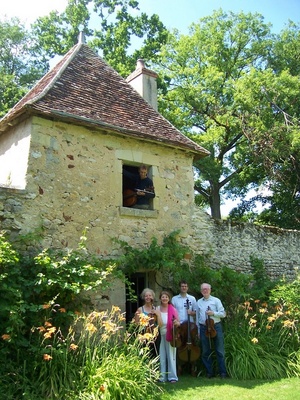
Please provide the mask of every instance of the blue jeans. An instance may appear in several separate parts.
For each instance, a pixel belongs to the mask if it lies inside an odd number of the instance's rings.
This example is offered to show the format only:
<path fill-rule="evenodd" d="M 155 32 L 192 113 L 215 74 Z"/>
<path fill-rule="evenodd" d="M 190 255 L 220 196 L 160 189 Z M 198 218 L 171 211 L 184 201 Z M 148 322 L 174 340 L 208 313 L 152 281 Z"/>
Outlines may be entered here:
<path fill-rule="evenodd" d="M 206 326 L 200 324 L 200 338 L 202 349 L 202 361 L 206 369 L 208 375 L 214 375 L 213 366 L 213 361 L 212 357 L 213 353 L 213 347 L 216 353 L 217 361 L 220 375 L 226 375 L 225 359 L 224 338 L 221 322 L 214 325 L 214 326 L 217 333 L 216 337 L 209 339 L 205 334 Z"/>

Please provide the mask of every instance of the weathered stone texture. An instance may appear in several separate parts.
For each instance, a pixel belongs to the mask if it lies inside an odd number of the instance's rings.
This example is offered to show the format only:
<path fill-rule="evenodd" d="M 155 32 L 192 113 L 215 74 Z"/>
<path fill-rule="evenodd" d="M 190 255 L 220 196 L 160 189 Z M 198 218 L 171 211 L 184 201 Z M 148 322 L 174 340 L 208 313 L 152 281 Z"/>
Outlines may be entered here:
<path fill-rule="evenodd" d="M 192 157 L 183 151 L 144 142 L 139 143 L 133 139 L 117 136 L 108 136 L 105 132 L 98 130 L 92 131 L 82 127 L 54 122 L 34 117 L 32 123 L 31 145 L 26 180 L 26 190 L 1 189 L 1 227 L 22 235 L 32 232 L 43 230 L 44 242 L 52 248 L 75 247 L 85 227 L 90 228 L 88 233 L 90 250 L 100 255 L 109 255 L 112 250 L 112 238 L 124 238 L 132 245 L 146 245 L 154 235 L 161 237 L 176 229 L 185 229 L 193 210 L 193 194 Z M 155 185 L 156 197 L 154 201 L 154 211 L 135 210 L 122 207 L 122 166 L 123 162 L 140 164 L 144 163 L 152 166 L 152 178 Z"/>
<path fill-rule="evenodd" d="M 227 266 L 241 272 L 246 273 L 251 271 L 250 258 L 252 256 L 263 260 L 270 277 L 275 278 L 284 276 L 289 279 L 293 279 L 300 267 L 300 231 L 279 229 L 279 228 L 249 224 L 233 224 L 230 220 L 226 221 L 215 221 L 208 215 L 199 210 L 195 210 L 193 215 L 192 230 L 191 236 L 186 240 L 195 254 L 210 254 L 210 263 L 213 268 L 218 268 L 222 266 Z"/>
<path fill-rule="evenodd" d="M 118 255 L 118 249 L 111 238 L 122 240 L 133 246 L 142 247 L 148 245 L 154 236 L 161 242 L 165 236 L 179 229 L 181 241 L 188 246 L 193 254 L 209 255 L 209 261 L 212 268 L 227 266 L 243 273 L 250 272 L 250 257 L 254 256 L 264 260 L 269 275 L 273 278 L 284 276 L 292 280 L 300 266 L 300 232 L 245 224 L 232 224 L 228 221 L 215 221 L 207 214 L 195 207 L 194 202 L 192 160 L 193 155 L 186 151 L 124 136 L 111 134 L 100 129 L 93 129 L 37 117 L 33 117 L 7 133 L 1 140 L 4 146 L 8 137 L 15 137 L 14 147 L 16 156 L 22 154 L 21 173 L 26 184 L 23 189 L 13 187 L 14 181 L 18 183 L 17 168 L 13 168 L 12 183 L 6 187 L 0 188 L 0 229 L 6 230 L 13 241 L 17 242 L 21 234 L 43 239 L 35 241 L 43 248 L 72 248 L 76 247 L 85 228 L 88 228 L 88 251 L 103 257 L 113 257 Z M 154 211 L 144 211 L 122 207 L 122 163 L 151 165 L 151 174 L 155 187 Z M 117 285 L 110 295 L 110 301 L 124 309 L 125 299 L 124 287 Z M 108 299 L 96 296 L 94 303 L 103 306 Z M 32 251 L 33 249 L 19 244 L 22 251 Z M 6 178 L 2 173 L 2 181 L 5 186 Z"/>
<path fill-rule="evenodd" d="M 6 188 L 0 189 L 0 214 L 1 228 L 9 232 L 13 240 L 17 240 L 18 236 L 35 233 L 43 236 L 42 247 L 65 248 L 76 246 L 84 229 L 88 228 L 88 245 L 91 252 L 104 257 L 117 255 L 118 251 L 111 239 L 116 238 L 127 242 L 132 246 L 145 246 L 156 236 L 161 242 L 163 237 L 176 230 L 181 229 L 181 242 L 189 246 L 194 254 L 208 255 L 212 268 L 227 266 L 241 272 L 250 272 L 250 255 L 263 259 L 267 268 L 269 275 L 275 278 L 284 275 L 290 279 L 294 277 L 300 263 L 299 246 L 300 232 L 245 224 L 232 224 L 228 221 L 214 221 L 205 213 L 194 206 L 193 189 L 192 160 L 182 151 L 118 136 L 109 136 L 104 132 L 34 117 L 32 121 L 30 148 L 26 178 L 27 185 L 25 190 Z M 122 207 L 122 162 L 144 163 L 151 165 L 156 194 L 154 201 L 154 211 L 142 211 Z M 18 138 L 20 133 L 14 128 Z"/>

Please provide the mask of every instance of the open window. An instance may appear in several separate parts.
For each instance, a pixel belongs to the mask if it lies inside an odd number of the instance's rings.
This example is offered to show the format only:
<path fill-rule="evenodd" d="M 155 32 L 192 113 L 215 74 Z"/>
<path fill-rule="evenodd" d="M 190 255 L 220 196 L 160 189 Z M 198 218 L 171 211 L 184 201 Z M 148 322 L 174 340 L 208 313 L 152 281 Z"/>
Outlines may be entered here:
<path fill-rule="evenodd" d="M 155 196 L 154 189 L 154 185 L 151 176 L 151 167 L 147 166 L 136 166 L 127 164 L 123 164 L 122 171 L 122 178 L 123 207 L 142 209 L 149 210 L 153 210 L 153 199 Z M 144 192 L 144 195 L 141 196 L 137 195 L 138 191 Z M 144 169 L 144 171 L 141 175 L 141 169 Z M 142 175 L 144 172 L 144 176 Z"/>

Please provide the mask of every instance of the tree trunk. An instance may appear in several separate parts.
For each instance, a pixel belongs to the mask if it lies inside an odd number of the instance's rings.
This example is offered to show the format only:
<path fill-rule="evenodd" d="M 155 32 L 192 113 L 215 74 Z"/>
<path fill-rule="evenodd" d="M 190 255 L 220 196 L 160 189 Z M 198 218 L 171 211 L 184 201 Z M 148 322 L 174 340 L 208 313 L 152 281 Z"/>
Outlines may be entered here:
<path fill-rule="evenodd" d="M 211 184 L 211 191 L 210 202 L 211 216 L 215 219 L 221 219 L 221 210 L 220 206 L 221 202 L 220 197 L 220 192 L 219 185 L 217 185 Z"/>

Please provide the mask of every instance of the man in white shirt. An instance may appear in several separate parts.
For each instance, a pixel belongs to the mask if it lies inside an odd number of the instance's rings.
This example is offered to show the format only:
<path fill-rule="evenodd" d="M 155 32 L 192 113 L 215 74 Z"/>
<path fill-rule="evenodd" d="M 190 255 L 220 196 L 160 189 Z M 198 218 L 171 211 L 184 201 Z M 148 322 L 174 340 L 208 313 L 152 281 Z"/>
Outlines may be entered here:
<path fill-rule="evenodd" d="M 188 315 L 190 315 L 190 322 L 194 322 L 194 318 L 196 315 L 196 300 L 194 296 L 188 294 L 188 285 L 186 281 L 181 281 L 179 285 L 180 289 L 180 293 L 177 295 L 173 296 L 171 301 L 173 305 L 177 310 L 179 315 L 180 322 L 181 324 L 187 321 L 188 319 Z"/>
<path fill-rule="evenodd" d="M 188 285 L 186 281 L 181 281 L 179 284 L 180 290 L 180 294 L 173 296 L 171 302 L 178 312 L 178 316 L 180 321 L 180 325 L 183 326 L 183 324 L 187 326 L 188 322 L 188 318 L 190 323 L 190 327 L 194 327 L 197 335 L 197 327 L 195 323 L 196 311 L 197 306 L 195 297 L 187 293 L 188 291 Z M 178 355 L 177 351 L 177 363 L 178 375 L 182 374 L 181 373 L 182 367 L 184 364 L 180 361 Z M 195 363 L 191 363 L 191 372 L 194 377 L 196 374 L 196 367 Z M 184 331 L 187 329 L 180 328 Z"/>
<path fill-rule="evenodd" d="M 224 339 L 221 321 L 226 315 L 223 305 L 220 299 L 211 295 L 211 285 L 207 283 L 203 283 L 201 286 L 201 292 L 203 297 L 197 301 L 197 310 L 196 314 L 197 326 L 199 327 L 200 339 L 202 350 L 202 360 L 207 372 L 207 377 L 210 378 L 214 377 L 212 354 L 212 343 L 214 344 L 219 370 L 220 377 L 224 379 L 227 375 L 225 364 L 225 358 Z"/>

